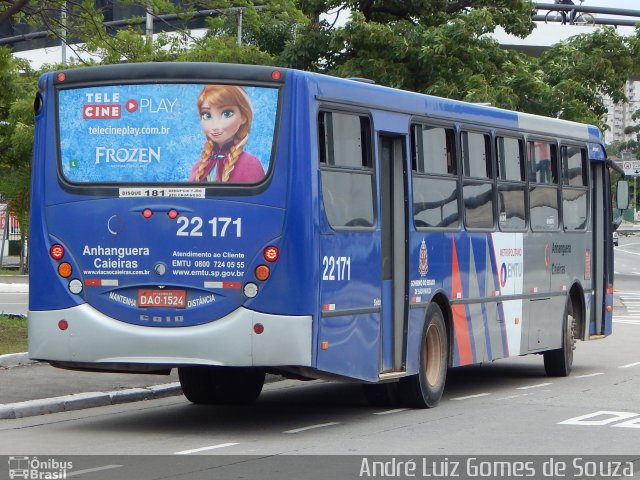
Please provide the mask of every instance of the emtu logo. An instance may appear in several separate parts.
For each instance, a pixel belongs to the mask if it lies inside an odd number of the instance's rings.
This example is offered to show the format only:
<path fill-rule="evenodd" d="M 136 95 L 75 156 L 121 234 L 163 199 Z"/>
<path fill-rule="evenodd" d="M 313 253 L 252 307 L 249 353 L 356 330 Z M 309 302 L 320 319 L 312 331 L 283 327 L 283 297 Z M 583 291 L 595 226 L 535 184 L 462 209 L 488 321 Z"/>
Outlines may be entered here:
<path fill-rule="evenodd" d="M 504 261 L 501 266 L 500 275 L 500 284 L 501 288 L 504 288 L 506 284 L 508 277 L 508 270 L 507 265 Z"/>
<path fill-rule="evenodd" d="M 139 106 L 137 100 L 133 99 L 128 99 L 125 104 L 125 108 L 127 112 L 132 113 L 138 110 Z"/>

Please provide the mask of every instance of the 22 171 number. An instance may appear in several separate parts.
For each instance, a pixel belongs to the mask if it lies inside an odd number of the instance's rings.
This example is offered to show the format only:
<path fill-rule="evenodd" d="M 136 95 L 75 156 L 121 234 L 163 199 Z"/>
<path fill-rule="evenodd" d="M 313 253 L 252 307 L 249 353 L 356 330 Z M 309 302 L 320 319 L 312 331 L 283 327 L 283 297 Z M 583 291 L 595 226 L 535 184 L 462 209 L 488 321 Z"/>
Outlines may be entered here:
<path fill-rule="evenodd" d="M 346 256 L 324 256 L 322 260 L 323 268 L 322 280 L 327 281 L 337 281 L 350 280 L 350 268 L 351 258 Z"/>

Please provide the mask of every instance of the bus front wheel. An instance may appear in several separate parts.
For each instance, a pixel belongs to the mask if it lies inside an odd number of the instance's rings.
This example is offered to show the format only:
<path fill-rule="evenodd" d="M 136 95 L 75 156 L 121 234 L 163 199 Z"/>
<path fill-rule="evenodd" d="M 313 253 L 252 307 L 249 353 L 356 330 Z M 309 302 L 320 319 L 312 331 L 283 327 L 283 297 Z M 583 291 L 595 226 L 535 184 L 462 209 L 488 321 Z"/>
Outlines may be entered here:
<path fill-rule="evenodd" d="M 562 336 L 562 345 L 559 349 L 548 351 L 543 353 L 545 371 L 548 376 L 563 377 L 569 376 L 572 369 L 573 359 L 573 352 L 576 345 L 575 334 L 576 324 L 574 316 L 572 300 L 568 299 L 564 314 Z"/>
<path fill-rule="evenodd" d="M 180 383 L 185 397 L 191 402 L 197 404 L 244 404 L 253 403 L 261 393 L 265 378 L 265 371 L 261 369 L 246 368 L 198 366 L 196 367 L 182 367 L 178 369 Z"/>
<path fill-rule="evenodd" d="M 437 304 L 433 303 L 428 307 L 426 318 L 421 336 L 418 374 L 402 378 L 398 385 L 400 396 L 404 404 L 414 408 L 432 408 L 438 404 L 443 394 L 446 378 L 448 365 L 449 345 L 446 326 L 441 309 Z"/>

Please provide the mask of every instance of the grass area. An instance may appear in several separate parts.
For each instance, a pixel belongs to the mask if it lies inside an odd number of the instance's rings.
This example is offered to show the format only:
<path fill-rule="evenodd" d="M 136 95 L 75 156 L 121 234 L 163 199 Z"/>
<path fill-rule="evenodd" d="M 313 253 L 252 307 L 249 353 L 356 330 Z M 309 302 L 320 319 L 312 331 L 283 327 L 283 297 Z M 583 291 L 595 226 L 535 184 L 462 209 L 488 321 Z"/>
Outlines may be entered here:
<path fill-rule="evenodd" d="M 18 353 L 27 351 L 27 324 L 26 317 L 15 315 L 0 315 L 0 354 Z"/>
<path fill-rule="evenodd" d="M 14 275 L 18 274 L 18 270 L 16 269 L 9 269 L 4 268 L 0 269 L 0 275 Z"/>

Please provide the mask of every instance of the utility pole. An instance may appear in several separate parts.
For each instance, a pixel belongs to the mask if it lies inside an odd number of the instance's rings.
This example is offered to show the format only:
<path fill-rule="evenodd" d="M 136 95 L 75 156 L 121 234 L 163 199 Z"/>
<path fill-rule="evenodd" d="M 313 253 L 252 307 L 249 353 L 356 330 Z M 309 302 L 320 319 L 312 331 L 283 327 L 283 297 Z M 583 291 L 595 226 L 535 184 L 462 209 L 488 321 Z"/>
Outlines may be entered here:
<path fill-rule="evenodd" d="M 145 32 L 148 45 L 151 45 L 153 41 L 154 26 L 153 25 L 153 13 L 150 6 L 146 8 L 146 19 Z"/>
<path fill-rule="evenodd" d="M 65 1 L 61 8 L 61 23 L 62 27 L 61 34 L 61 61 L 62 65 L 66 65 L 67 55 L 67 51 L 66 53 L 67 45 L 67 5 Z"/>

